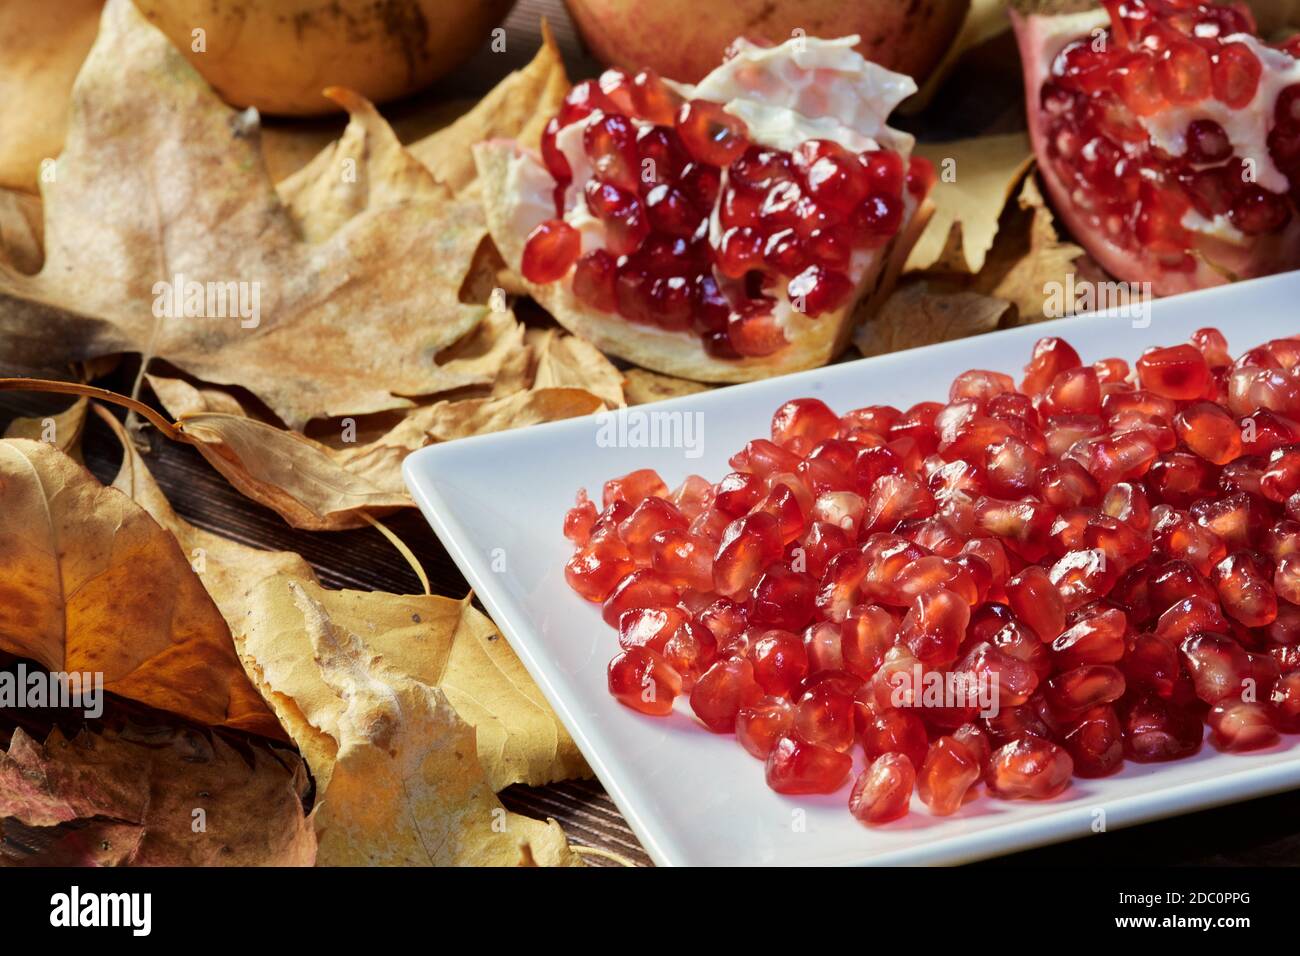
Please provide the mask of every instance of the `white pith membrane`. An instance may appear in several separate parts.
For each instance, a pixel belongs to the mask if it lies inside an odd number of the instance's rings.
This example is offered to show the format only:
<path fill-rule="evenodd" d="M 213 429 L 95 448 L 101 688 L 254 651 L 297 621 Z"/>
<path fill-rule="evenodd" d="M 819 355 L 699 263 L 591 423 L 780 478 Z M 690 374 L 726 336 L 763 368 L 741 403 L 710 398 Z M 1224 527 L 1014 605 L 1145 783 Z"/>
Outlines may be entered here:
<path fill-rule="evenodd" d="M 746 123 L 750 143 L 789 152 L 809 139 L 832 140 L 855 153 L 884 148 L 898 153 L 906 164 L 914 143 L 912 136 L 889 128 L 885 121 L 896 105 L 917 89 L 912 79 L 870 63 L 854 50 L 856 35 L 833 40 L 799 37 L 769 49 L 738 41 L 736 54 L 695 85 L 664 82 L 685 99 L 713 101 Z M 578 301 L 572 292 L 573 269 L 560 281 L 543 285 L 523 282 L 530 292 L 562 325 L 604 350 L 660 372 L 707 381 L 742 381 L 826 363 L 847 344 L 855 305 L 901 265 L 927 217 L 929 206 L 903 189 L 903 217 L 897 234 L 880 248 L 854 249 L 848 273 L 855 290 L 843 307 L 811 318 L 794 309 L 782 277 L 763 292 L 775 300 L 772 315 L 790 343 L 769 356 L 728 359 L 709 356 L 697 332 L 670 330 L 631 321 L 618 314 L 597 311 Z M 507 266 L 519 274 L 525 237 L 541 222 L 555 218 L 554 181 L 539 156 L 508 141 L 491 141 L 475 147 L 490 232 Z M 583 129 L 603 115 L 599 111 L 560 130 L 555 141 L 573 173 L 565 193 L 563 219 L 581 234 L 583 254 L 605 246 L 605 225 L 589 212 L 582 191 L 593 170 L 582 144 Z M 727 168 L 721 169 L 723 182 L 709 218 L 709 242 L 716 251 L 721 235 L 719 208 L 725 191 Z M 638 128 L 654 124 L 629 116 Z"/>
<path fill-rule="evenodd" d="M 1194 103 L 1168 107 L 1151 116 L 1133 116 L 1155 146 L 1177 159 L 1187 153 L 1186 129 L 1194 120 L 1209 119 L 1221 125 L 1232 147 L 1233 158 L 1254 163 L 1256 185 L 1273 193 L 1286 194 L 1290 183 L 1272 159 L 1266 140 L 1273 125 L 1274 105 L 1282 89 L 1300 82 L 1300 61 L 1283 51 L 1268 47 L 1255 36 L 1240 33 L 1224 36 L 1223 43 L 1243 42 L 1259 60 L 1262 68 L 1257 91 L 1248 106 L 1235 109 L 1209 95 Z M 1162 289 L 1157 283 L 1156 294 L 1167 294 L 1226 282 L 1236 278 L 1276 271 L 1267 264 L 1253 271 L 1245 258 L 1251 248 L 1268 241 L 1269 237 L 1244 235 L 1223 213 L 1209 219 L 1192 206 L 1179 221 L 1183 228 L 1203 238 L 1202 261 L 1185 282 L 1178 281 L 1175 273 Z M 1104 8 L 1072 14 L 1022 17 L 1014 11 L 1023 62 L 1040 53 L 1037 72 L 1026 75 L 1026 99 L 1029 110 L 1039 110 L 1042 85 L 1052 78 L 1051 68 L 1059 52 L 1070 43 L 1111 24 Z M 1131 274 L 1136 263 L 1132 251 L 1105 239 L 1107 250 L 1088 249 L 1109 271 L 1120 278 L 1139 281 L 1150 277 Z M 1276 240 L 1279 264 L 1300 255 L 1300 225 L 1295 217 Z M 1054 170 L 1044 169 L 1048 187 L 1077 239 L 1079 231 L 1070 214 L 1061 209 L 1070 199 Z M 1035 128 L 1035 153 L 1042 157 L 1041 128 Z"/>

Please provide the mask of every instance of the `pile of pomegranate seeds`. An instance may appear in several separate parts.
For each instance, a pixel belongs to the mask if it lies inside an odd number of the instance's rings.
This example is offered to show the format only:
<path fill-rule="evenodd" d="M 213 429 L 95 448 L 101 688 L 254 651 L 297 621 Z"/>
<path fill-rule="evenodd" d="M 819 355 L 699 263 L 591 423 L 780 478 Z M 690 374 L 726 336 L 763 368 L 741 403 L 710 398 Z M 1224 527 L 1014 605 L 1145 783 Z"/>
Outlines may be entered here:
<path fill-rule="evenodd" d="M 1091 226 L 1124 248 L 1149 251 L 1165 270 L 1194 272 L 1193 237 L 1183 222 L 1190 211 L 1210 221 L 1221 216 L 1247 237 L 1280 232 L 1291 221 L 1300 189 L 1300 84 L 1284 87 L 1272 108 L 1274 115 L 1261 120 L 1271 158 L 1292 185 L 1290 193 L 1270 191 L 1254 181 L 1220 122 L 1199 116 L 1210 103 L 1218 114 L 1252 108 L 1264 69 L 1257 54 L 1241 35 L 1256 33 L 1253 19 L 1243 4 L 1223 6 L 1196 0 L 1104 0 L 1112 24 L 1103 37 L 1083 36 L 1067 45 L 1057 56 L 1039 95 L 1049 156 L 1065 186 Z M 1187 108 L 1186 153 L 1173 157 L 1152 143 L 1141 120 Z"/>
<path fill-rule="evenodd" d="M 850 810 L 866 823 L 881 824 L 907 814 L 912 788 L 935 815 L 955 813 L 983 782 L 995 797 L 1042 799 L 1061 793 L 1072 778 L 1110 775 L 1126 761 L 1166 761 L 1198 752 L 1207 724 L 1214 746 L 1231 752 L 1266 747 L 1300 728 L 1300 340 L 1273 340 L 1232 360 L 1220 332 L 1204 328 L 1187 344 L 1147 350 L 1132 369 L 1120 358 L 1084 365 L 1068 343 L 1052 337 L 1038 341 L 1019 389 L 1004 373 L 970 370 L 953 381 L 947 404 L 926 401 L 905 411 L 877 404 L 838 415 L 816 398 L 795 399 L 776 410 L 770 439 L 754 439 L 730 459 L 735 471 L 713 484 L 694 474 L 672 492 L 653 470 L 640 470 L 605 483 L 601 513 L 582 491 L 563 528 L 576 547 L 565 578 L 618 632 L 619 651 L 608 667 L 609 690 L 619 701 L 644 714 L 667 716 L 680 695 L 709 730 L 732 735 L 766 766 L 767 784 L 781 793 L 832 793 L 848 782 L 857 745 L 868 762 L 851 789 Z M 930 698 L 928 688 L 961 686 L 956 677 L 995 689 L 994 700 Z"/>
<path fill-rule="evenodd" d="M 770 355 L 788 343 L 773 314 L 775 289 L 782 288 L 795 308 L 813 319 L 848 304 L 855 285 L 851 261 L 855 250 L 882 247 L 899 231 L 904 217 L 904 189 L 923 196 L 933 184 L 933 171 L 923 158 L 907 164 L 899 154 L 884 149 L 856 154 L 829 140 L 809 140 L 790 153 L 751 144 L 745 124 L 716 103 L 700 100 L 684 102 L 650 70 L 633 75 L 611 68 L 597 80 L 577 83 L 546 127 L 540 152 L 555 182 L 556 217 L 539 224 L 527 238 L 521 271 L 533 283 L 551 283 L 572 273 L 573 293 L 586 307 L 642 324 L 699 334 L 709 354 L 721 358 Z M 555 141 L 562 129 L 582 122 L 582 147 L 593 171 L 578 200 L 604 226 L 605 246 L 582 254 L 578 230 L 565 219 L 565 196 L 574 178 L 570 163 Z M 720 229 L 711 241 L 709 220 L 716 208 Z"/>

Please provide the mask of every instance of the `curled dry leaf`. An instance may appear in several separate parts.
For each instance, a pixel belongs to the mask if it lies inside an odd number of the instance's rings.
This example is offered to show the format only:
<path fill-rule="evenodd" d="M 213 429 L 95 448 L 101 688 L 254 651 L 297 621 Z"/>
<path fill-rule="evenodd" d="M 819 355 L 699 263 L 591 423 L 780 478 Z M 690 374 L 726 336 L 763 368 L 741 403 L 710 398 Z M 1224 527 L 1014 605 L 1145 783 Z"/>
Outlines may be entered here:
<path fill-rule="evenodd" d="M 296 553 L 259 550 L 198 529 L 176 516 L 116 419 L 97 408 L 124 446 L 123 464 L 113 485 L 129 495 L 175 535 L 184 551 L 204 555 L 200 578 L 233 630 L 248 668 L 306 757 L 318 779 L 327 774 L 334 748 L 303 715 L 307 710 L 322 712 L 335 697 L 316 672 L 306 632 L 292 626 L 259 633 L 248 626 L 255 613 L 267 619 L 268 612 L 255 610 L 259 583 L 276 577 L 292 581 L 383 656 L 386 666 L 441 690 L 477 734 L 479 760 L 494 791 L 514 783 L 538 784 L 590 774 L 572 741 L 494 624 L 468 602 L 434 596 L 327 590 L 318 583 L 310 566 Z"/>
<path fill-rule="evenodd" d="M 172 536 L 135 503 L 114 489 L 106 488 L 67 455 L 46 443 L 9 438 L 0 442 L 0 650 L 36 661 L 49 670 L 102 672 L 106 691 L 206 724 L 227 726 L 282 739 L 279 725 L 243 672 L 227 625 Z"/>
<path fill-rule="evenodd" d="M 61 0 L 56 4 L 43 0 L 8 0 L 0 6 L 0 100 L 5 106 L 0 112 L 0 187 L 36 192 L 42 161 L 56 157 L 62 147 L 68 118 L 70 93 L 79 68 L 96 36 L 103 0 Z"/>
<path fill-rule="evenodd" d="M 1050 289 L 1069 285 L 1071 276 L 1090 279 L 1105 279 L 1104 274 L 1081 247 L 1061 239 L 1056 228 L 1053 214 L 1046 204 L 1034 176 L 1025 179 L 1018 198 L 1017 222 L 1006 230 L 1008 239 L 990 260 L 984 275 L 977 279 L 976 287 L 981 291 L 1013 303 L 1017 309 L 1016 321 L 1023 324 L 1061 316 L 1049 313 Z M 1074 311 L 1072 302 L 1065 314 Z"/>
<path fill-rule="evenodd" d="M 44 259 L 42 209 L 39 197 L 26 193 L 0 189 L 0 264 L 23 274 L 32 274 L 40 270 Z"/>
<path fill-rule="evenodd" d="M 441 689 L 387 666 L 370 633 L 363 637 L 341 622 L 326 604 L 329 591 L 312 596 L 299 581 L 277 576 L 254 587 L 245 648 L 278 699 L 312 729 L 311 748 L 316 754 L 315 775 L 321 788 L 313 818 L 320 843 L 318 861 L 321 865 L 520 865 L 527 847 L 533 859 L 552 865 L 578 864 L 554 821 L 543 823 L 506 812 L 497 799 L 476 757 L 475 730 L 458 715 Z M 304 659 L 298 646 L 304 642 L 311 653 Z M 363 622 L 363 630 L 378 631 L 373 622 Z M 314 684 L 309 694 L 295 682 Z"/>
<path fill-rule="evenodd" d="M 636 368 L 630 368 L 624 372 L 623 390 L 628 406 L 639 405 L 654 401 L 702 392 L 710 390 L 710 386 Z"/>
<path fill-rule="evenodd" d="M 940 175 L 930 198 L 936 207 L 934 215 L 907 260 L 906 269 L 910 271 L 931 269 L 976 274 L 983 268 L 986 256 L 993 245 L 1004 208 L 1034 160 L 1027 134 L 1015 133 L 943 143 L 918 144 L 916 152 L 932 161 Z"/>
<path fill-rule="evenodd" d="M 4 439 L 17 438 L 46 442 L 66 453 L 77 461 L 81 461 L 80 443 L 88 408 L 88 400 L 83 396 L 61 412 L 39 417 L 21 417 L 13 419 L 5 429 Z"/>
<path fill-rule="evenodd" d="M 1007 301 L 973 292 L 945 290 L 927 280 L 914 280 L 899 287 L 887 302 L 877 317 L 860 328 L 854 342 L 864 356 L 873 356 L 959 338 L 994 330 L 1014 313 L 1014 307 Z"/>
<path fill-rule="evenodd" d="M 54 182 L 45 183 L 45 266 L 35 277 L 0 270 L 0 361 L 31 366 L 128 350 L 162 357 L 206 382 L 245 385 L 292 428 L 312 418 L 412 407 L 411 397 L 487 382 L 459 379 L 438 366 L 433 358 L 481 322 L 486 308 L 459 302 L 458 293 L 470 257 L 483 236 L 474 204 L 457 200 L 427 172 L 421 177 L 387 158 L 394 148 L 373 112 L 359 107 L 351 122 L 363 127 L 368 148 L 342 201 L 329 190 L 302 187 L 293 196 L 314 198 L 288 206 L 276 193 L 260 159 L 256 114 L 235 112 L 222 104 L 164 35 L 147 25 L 128 0 L 108 0 L 99 35 L 73 89 L 74 112 Z M 186 310 L 227 312 L 227 318 L 168 318 L 166 283 L 184 275 Z M 301 229 L 329 234 L 319 243 L 304 240 Z M 339 209 L 365 208 L 341 224 Z M 386 181 L 402 167 L 401 182 Z M 197 288 L 202 303 L 186 297 Z"/>
<path fill-rule="evenodd" d="M 496 138 L 516 139 L 533 148 L 537 148 L 546 120 L 558 111 L 569 84 L 561 57 L 549 27 L 543 22 L 543 43 L 533 60 L 525 67 L 512 73 L 455 122 L 409 146 L 410 152 L 430 169 L 436 178 L 459 193 L 477 177 L 471 147 L 480 141 Z"/>
<path fill-rule="evenodd" d="M 316 837 L 302 805 L 309 784 L 300 759 L 290 751 L 273 751 L 258 744 L 234 746 L 221 736 L 190 727 L 147 726 L 127 721 L 121 726 L 82 731 L 69 739 L 56 727 L 41 744 L 19 728 L 14 730 L 6 752 L 0 752 L 0 817 L 16 819 L 31 827 L 50 827 L 80 821 L 91 822 L 92 831 L 74 830 L 62 834 L 48 853 L 27 860 L 34 865 L 241 866 L 310 866 L 316 858 Z M 195 827 L 195 811 L 202 811 L 203 827 Z"/>
<path fill-rule="evenodd" d="M 430 443 L 585 414 L 623 402 L 618 373 L 600 353 L 575 338 L 547 332 L 532 390 L 523 390 L 528 380 L 529 349 L 524 346 L 524 329 L 508 312 L 491 314 L 467 339 L 443 356 L 442 366 L 467 376 L 494 374 L 495 384 L 487 396 L 446 400 L 407 411 L 396 422 L 367 441 L 340 441 L 328 444 L 248 416 L 235 397 L 221 390 L 199 388 L 182 380 L 150 375 L 155 392 L 184 435 L 242 493 L 279 513 L 292 527 L 318 531 L 365 527 L 366 517 L 413 505 L 399 471 L 406 455 Z M 548 386 L 545 381 L 572 383 L 568 386 Z"/>

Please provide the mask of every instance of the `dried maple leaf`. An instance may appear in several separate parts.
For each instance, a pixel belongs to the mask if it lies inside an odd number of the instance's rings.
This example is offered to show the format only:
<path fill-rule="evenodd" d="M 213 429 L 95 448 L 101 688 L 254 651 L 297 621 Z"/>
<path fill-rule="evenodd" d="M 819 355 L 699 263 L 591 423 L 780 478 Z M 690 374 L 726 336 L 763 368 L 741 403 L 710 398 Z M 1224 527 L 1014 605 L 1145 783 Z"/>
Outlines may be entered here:
<path fill-rule="evenodd" d="M 36 191 L 41 162 L 57 155 L 63 144 L 73 81 L 96 35 L 103 0 L 62 0 L 58 4 L 42 0 L 8 0 L 0 6 L 0 101 L 6 105 L 0 112 L 0 187 Z"/>
<path fill-rule="evenodd" d="M 1026 177 L 1018 198 L 1021 223 L 1013 229 L 1021 236 L 1017 239 L 1008 236 L 1007 246 L 996 254 L 999 261 L 990 261 L 986 274 L 977 279 L 976 287 L 981 291 L 1016 304 L 1018 323 L 1036 322 L 1061 316 L 1047 314 L 1050 284 L 1068 285 L 1070 275 L 1086 278 L 1105 278 L 1080 246 L 1060 239 L 1051 210 L 1047 207 L 1034 176 Z"/>
<path fill-rule="evenodd" d="M 176 516 L 116 419 L 97 408 L 123 444 L 123 465 L 113 485 L 129 495 L 175 536 L 186 554 L 203 557 L 199 576 L 234 632 L 251 673 L 302 749 L 318 779 L 326 773 L 335 748 L 302 714 L 307 710 L 323 711 L 334 696 L 311 665 L 311 649 L 305 631 L 288 627 L 259 632 L 248 624 L 258 613 L 255 600 L 259 583 L 276 577 L 292 580 L 340 621 L 363 636 L 368 647 L 381 653 L 390 668 L 443 690 L 455 709 L 478 733 L 478 757 L 494 790 L 516 783 L 536 785 L 590 773 L 570 738 L 494 624 L 468 602 L 435 596 L 328 590 L 320 586 L 310 566 L 297 554 L 252 548 L 196 528 Z"/>
<path fill-rule="evenodd" d="M 488 396 L 447 400 L 409 410 L 392 425 L 368 440 L 322 442 L 250 417 L 231 394 L 213 389 L 201 389 L 182 380 L 150 375 L 149 380 L 180 431 L 237 490 L 280 514 L 291 526 L 307 530 L 336 530 L 366 526 L 366 517 L 413 505 L 400 474 L 401 461 L 411 452 L 432 442 L 585 414 L 623 403 L 619 374 L 602 354 L 574 337 L 545 333 L 545 348 L 531 349 L 524 346 L 524 329 L 508 312 L 491 314 L 467 340 L 445 355 L 442 365 L 467 376 L 495 369 L 496 380 Z M 542 352 L 531 390 L 526 388 L 530 351 Z"/>
<path fill-rule="evenodd" d="M 541 47 L 529 65 L 510 74 L 463 116 L 444 128 L 410 145 L 409 151 L 430 169 L 437 179 L 459 192 L 467 187 L 477 176 L 470 147 L 475 143 L 499 137 L 517 140 L 531 147 L 537 147 L 545 124 L 558 110 L 569 86 L 562 59 L 549 27 L 543 22 Z"/>
<path fill-rule="evenodd" d="M 235 747 L 221 736 L 190 727 L 127 723 L 83 731 L 69 739 L 56 727 L 42 745 L 19 728 L 14 730 L 6 752 L 0 751 L 0 817 L 16 819 L 31 827 L 51 827 L 78 821 L 91 821 L 94 830 L 65 832 L 49 856 L 41 854 L 27 862 L 39 865 L 133 865 L 142 866 L 257 865 L 310 866 L 316 857 L 316 837 L 302 805 L 309 784 L 301 760 L 289 750 L 272 751 L 258 744 Z M 86 839 L 91 833 L 99 837 L 98 846 Z"/>
<path fill-rule="evenodd" d="M 940 177 L 930 197 L 936 208 L 934 215 L 910 254 L 905 268 L 910 271 L 932 269 L 976 274 L 980 271 L 997 234 L 1000 217 L 1015 188 L 1033 163 L 1032 149 L 1026 133 L 1013 133 L 938 144 L 918 144 L 916 151 L 933 162 Z"/>
<path fill-rule="evenodd" d="M 926 280 L 905 283 L 890 297 L 878 316 L 861 327 L 855 337 L 855 344 L 864 356 L 878 355 L 995 330 L 1014 308 L 1006 301 L 972 292 L 945 290 Z"/>
<path fill-rule="evenodd" d="M 441 690 L 383 664 L 383 657 L 355 632 L 339 623 L 323 602 L 309 595 L 300 582 L 280 577 L 262 581 L 255 590 L 246 646 L 262 668 L 263 677 L 272 686 L 283 678 L 268 671 L 270 664 L 304 677 L 309 671 L 324 690 L 312 695 L 291 696 L 291 703 L 333 753 L 330 760 L 319 754 L 315 774 L 321 789 L 313 815 L 319 841 L 318 863 L 325 865 L 520 865 L 527 847 L 532 858 L 550 865 L 578 864 L 555 822 L 542 823 L 504 810 L 478 764 L 474 730 L 459 717 Z M 279 658 L 265 661 L 249 644 L 277 634 Z M 290 632 L 309 643 L 311 658 L 285 654 L 284 636 Z"/>
<path fill-rule="evenodd" d="M 228 726 L 276 737 L 284 736 L 275 719 L 243 673 L 227 625 L 172 537 L 135 503 L 115 489 L 102 487 L 90 473 L 50 444 L 17 439 L 0 440 L 0 650 L 36 661 L 50 670 L 102 672 L 105 690 L 207 724 Z"/>
<path fill-rule="evenodd" d="M 633 406 L 659 400 L 697 393 L 710 390 L 710 386 L 636 368 L 630 368 L 624 372 L 623 390 L 628 405 Z"/>
<path fill-rule="evenodd" d="M 222 104 L 180 53 L 125 0 L 108 0 L 99 37 L 74 86 L 72 121 L 54 181 L 44 184 L 46 261 L 34 277 L 0 269 L 0 362 L 34 365 L 128 350 L 161 357 L 206 382 L 247 386 L 292 428 L 315 417 L 372 412 L 414 405 L 410 397 L 476 384 L 444 371 L 433 358 L 480 323 L 486 308 L 459 302 L 458 290 L 483 231 L 473 202 L 457 200 L 401 148 L 378 116 L 349 97 L 364 154 L 331 189 L 300 183 L 288 205 L 276 193 L 259 157 L 256 114 L 235 112 Z M 177 274 L 211 292 L 243 293 L 248 316 L 213 318 L 157 318 L 153 309 Z M 341 223 L 340 209 L 361 210 Z M 329 237 L 312 243 L 302 231 Z M 261 305 L 253 317 L 254 289 Z"/>

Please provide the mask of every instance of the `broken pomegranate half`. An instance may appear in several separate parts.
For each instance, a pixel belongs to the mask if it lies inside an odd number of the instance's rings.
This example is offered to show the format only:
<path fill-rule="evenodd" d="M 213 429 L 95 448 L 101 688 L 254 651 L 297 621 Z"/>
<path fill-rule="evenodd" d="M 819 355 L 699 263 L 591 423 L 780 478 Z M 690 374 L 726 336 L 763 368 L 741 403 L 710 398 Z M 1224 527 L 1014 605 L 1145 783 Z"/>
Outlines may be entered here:
<path fill-rule="evenodd" d="M 1300 225 L 1295 212 L 1300 190 L 1300 66 L 1291 49 L 1271 47 L 1256 36 L 1255 23 L 1245 5 L 1181 0 L 1104 0 L 1103 5 L 1020 0 L 1012 14 L 1022 56 L 1031 139 L 1052 201 L 1076 239 L 1118 280 L 1152 283 L 1153 292 L 1163 295 L 1300 267 Z"/>
<path fill-rule="evenodd" d="M 646 70 L 632 75 L 616 68 L 574 86 L 544 130 L 539 155 L 508 141 L 489 141 L 475 147 L 490 231 L 506 263 L 520 274 L 530 292 L 561 324 L 604 350 L 654 370 L 707 381 L 741 381 L 826 363 L 847 344 L 856 304 L 891 278 L 924 223 L 925 198 L 934 181 L 928 162 L 911 156 L 912 138 L 884 124 L 895 105 L 916 89 L 911 79 L 868 62 L 852 49 L 857 37 L 827 40 L 798 36 L 774 48 L 737 40 L 725 61 L 696 86 L 674 83 Z"/>

